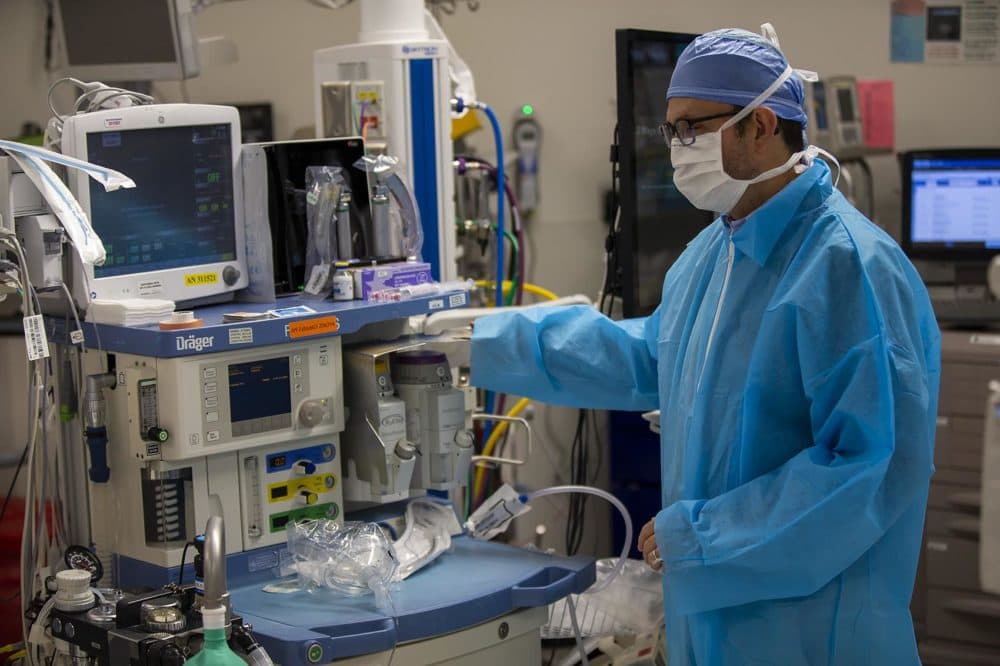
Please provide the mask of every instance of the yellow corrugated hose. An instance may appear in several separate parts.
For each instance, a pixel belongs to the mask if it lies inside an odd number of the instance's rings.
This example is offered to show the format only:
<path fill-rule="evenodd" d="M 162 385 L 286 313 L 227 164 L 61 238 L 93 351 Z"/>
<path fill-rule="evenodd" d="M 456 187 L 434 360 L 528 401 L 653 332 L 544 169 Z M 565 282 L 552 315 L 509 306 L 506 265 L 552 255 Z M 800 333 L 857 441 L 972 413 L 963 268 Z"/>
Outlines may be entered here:
<path fill-rule="evenodd" d="M 523 287 L 524 291 L 547 300 L 557 300 L 558 296 L 553 292 L 545 288 L 535 284 L 529 283 L 524 283 Z M 495 283 L 490 281 L 480 280 L 475 283 L 478 287 L 491 289 L 495 289 Z M 505 293 L 514 287 L 512 281 L 506 280 L 503 283 L 503 289 Z"/>

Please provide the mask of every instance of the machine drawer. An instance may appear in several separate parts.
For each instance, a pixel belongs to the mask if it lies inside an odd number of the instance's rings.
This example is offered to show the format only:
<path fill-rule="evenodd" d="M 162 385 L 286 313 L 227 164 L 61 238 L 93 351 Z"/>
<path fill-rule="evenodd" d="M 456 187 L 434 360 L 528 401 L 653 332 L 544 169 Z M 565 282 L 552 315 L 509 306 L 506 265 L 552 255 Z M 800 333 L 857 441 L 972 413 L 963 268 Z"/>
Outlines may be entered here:
<path fill-rule="evenodd" d="M 925 544 L 927 583 L 930 587 L 944 587 L 970 591 L 976 593 L 982 593 L 979 577 L 979 542 L 970 539 L 952 538 L 944 538 L 928 535 Z"/>
<path fill-rule="evenodd" d="M 1000 597 L 991 595 L 949 590 L 931 587 L 928 591 L 927 631 L 929 637 L 948 640 L 965 641 L 983 645 L 1000 646 Z"/>
<path fill-rule="evenodd" d="M 942 366 L 939 397 L 938 413 L 944 415 L 963 415 L 982 418 L 985 412 L 989 381 L 1000 378 L 1000 366 L 986 363 L 976 364 L 944 362 Z"/>
<path fill-rule="evenodd" d="M 928 508 L 962 512 L 978 516 L 981 506 L 981 497 L 979 475 L 972 475 L 976 480 L 975 484 L 967 486 L 941 483 L 936 481 L 931 483 L 928 500 Z"/>
<path fill-rule="evenodd" d="M 980 516 L 972 514 L 938 509 L 928 509 L 926 519 L 926 532 L 927 536 L 959 538 L 978 541 L 980 533 Z"/>
<path fill-rule="evenodd" d="M 982 451 L 984 431 L 984 418 L 980 417 L 939 415 L 937 421 L 934 462 L 939 471 L 943 469 L 958 469 L 979 471 L 982 464 Z"/>

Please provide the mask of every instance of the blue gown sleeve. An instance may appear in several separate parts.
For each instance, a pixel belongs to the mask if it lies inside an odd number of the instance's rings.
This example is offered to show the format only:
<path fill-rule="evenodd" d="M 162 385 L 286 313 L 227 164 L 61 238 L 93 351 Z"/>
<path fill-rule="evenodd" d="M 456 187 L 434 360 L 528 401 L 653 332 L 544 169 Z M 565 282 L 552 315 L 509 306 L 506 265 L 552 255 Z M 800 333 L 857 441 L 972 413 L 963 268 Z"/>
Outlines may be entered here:
<path fill-rule="evenodd" d="M 822 370 L 804 380 L 814 439 L 782 466 L 710 500 L 683 500 L 668 506 L 655 517 L 655 538 L 665 565 L 666 587 L 680 613 L 691 614 L 765 600 L 810 595 L 845 570 L 877 542 L 926 490 L 933 468 L 933 439 L 939 363 L 888 341 L 880 334 L 854 344 Z"/>
<path fill-rule="evenodd" d="M 552 404 L 582 408 L 640 411 L 657 409 L 658 397 L 656 344 L 659 319 L 659 309 L 647 318 L 613 321 L 588 305 L 565 307 L 539 307 L 487 316 L 476 321 L 471 346 L 472 383 L 477 387 L 529 398 Z"/>

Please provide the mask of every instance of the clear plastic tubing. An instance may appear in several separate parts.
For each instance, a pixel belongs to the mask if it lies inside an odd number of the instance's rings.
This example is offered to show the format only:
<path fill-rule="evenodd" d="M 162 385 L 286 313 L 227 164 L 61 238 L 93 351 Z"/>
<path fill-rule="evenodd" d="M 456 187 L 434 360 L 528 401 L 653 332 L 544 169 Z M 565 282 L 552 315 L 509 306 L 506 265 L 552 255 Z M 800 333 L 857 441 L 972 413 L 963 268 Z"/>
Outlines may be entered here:
<path fill-rule="evenodd" d="M 626 562 L 633 537 L 633 528 L 631 519 L 625 506 L 617 497 L 602 489 L 580 485 L 562 485 L 537 490 L 527 494 L 525 498 L 529 501 L 539 497 L 560 494 L 572 494 L 577 493 L 593 495 L 604 499 L 616 507 L 625 522 L 625 541 L 618 562 L 610 575 L 590 588 L 588 592 L 596 593 L 606 588 L 620 573 Z"/>

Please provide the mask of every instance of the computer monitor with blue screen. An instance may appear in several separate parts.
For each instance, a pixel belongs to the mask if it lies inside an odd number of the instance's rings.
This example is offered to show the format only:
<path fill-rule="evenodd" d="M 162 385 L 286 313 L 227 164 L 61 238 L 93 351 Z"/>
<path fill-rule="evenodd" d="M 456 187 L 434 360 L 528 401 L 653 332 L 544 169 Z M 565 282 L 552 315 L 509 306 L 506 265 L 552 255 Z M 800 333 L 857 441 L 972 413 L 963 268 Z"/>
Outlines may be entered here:
<path fill-rule="evenodd" d="M 236 167 L 241 146 L 238 113 L 233 107 L 176 104 L 142 106 L 69 117 L 64 124 L 63 152 L 123 172 L 135 181 L 136 188 L 109 193 L 89 179 L 72 173 L 70 185 L 105 246 L 107 257 L 103 266 L 76 265 L 74 289 L 77 302 L 84 304 L 94 298 L 161 298 L 189 304 L 228 299 L 247 283 L 243 228 L 241 179 Z"/>
<path fill-rule="evenodd" d="M 1000 148 L 994 149 L 962 149 L 913 151 L 902 156 L 903 172 L 903 215 L 902 244 L 907 253 L 916 258 L 956 261 L 987 261 L 995 254 L 1000 253 Z"/>

